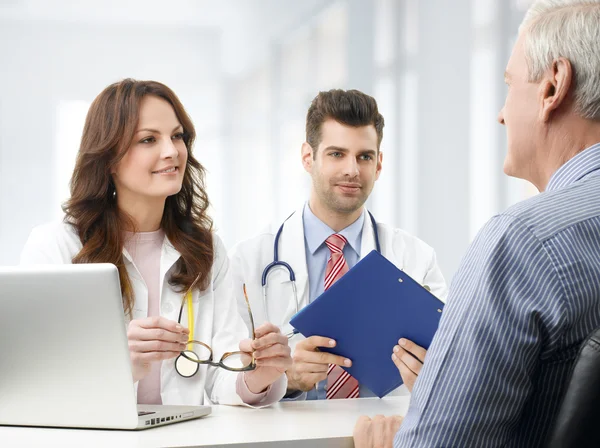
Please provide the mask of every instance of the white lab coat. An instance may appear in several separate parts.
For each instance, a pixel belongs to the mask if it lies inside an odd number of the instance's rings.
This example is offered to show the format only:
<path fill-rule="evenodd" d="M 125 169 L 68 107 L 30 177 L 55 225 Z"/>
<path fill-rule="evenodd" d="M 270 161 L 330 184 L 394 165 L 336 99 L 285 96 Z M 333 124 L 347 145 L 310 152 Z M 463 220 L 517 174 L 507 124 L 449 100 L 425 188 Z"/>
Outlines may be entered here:
<path fill-rule="evenodd" d="M 241 340 L 249 337 L 248 331 L 237 311 L 229 269 L 229 262 L 224 245 L 218 236 L 214 235 L 215 258 L 213 264 L 210 284 L 206 290 L 201 292 L 195 290 L 193 294 L 193 304 L 195 319 L 195 339 L 206 343 L 212 347 L 214 359 L 219 359 L 224 352 L 237 351 Z M 163 405 L 201 405 L 207 397 L 209 403 L 244 405 L 236 391 L 236 382 L 238 373 L 206 365 L 201 365 L 197 374 L 191 378 L 183 378 L 176 373 L 174 366 L 174 359 L 163 361 L 161 369 L 161 394 Z M 21 254 L 21 264 L 68 264 L 80 250 L 83 245 L 72 227 L 62 222 L 55 222 L 34 228 Z M 170 270 L 181 256 L 166 237 L 162 247 L 160 266 L 160 315 L 173 321 L 177 320 L 183 293 L 175 292 L 168 283 Z M 146 285 L 130 256 L 124 248 L 123 252 L 128 273 L 131 279 L 135 300 L 132 319 L 147 318 L 148 294 Z M 287 385 L 287 379 L 284 375 L 271 386 L 270 397 L 284 397 Z M 187 326 L 186 310 L 184 312 L 182 325 Z"/>
<path fill-rule="evenodd" d="M 241 286 L 245 283 L 256 326 L 267 321 L 263 299 L 261 280 L 264 268 L 274 260 L 274 239 L 282 222 L 275 222 L 253 238 L 239 243 L 230 250 L 234 286 L 240 312 L 246 308 Z M 446 299 L 447 287 L 444 278 L 437 264 L 434 250 L 422 241 L 400 229 L 395 229 L 378 222 L 377 226 L 382 254 L 395 265 L 421 284 L 428 285 L 432 293 L 442 300 Z M 279 242 L 279 260 L 287 262 L 295 271 L 299 310 L 309 303 L 309 282 L 306 258 L 303 219 L 303 207 L 300 207 L 285 223 Z M 268 316 L 272 323 L 281 327 L 284 333 L 289 333 L 292 329 L 288 322 L 297 311 L 288 271 L 282 268 L 274 268 L 269 271 L 267 296 Z M 365 208 L 360 255 L 363 257 L 376 248 L 372 222 Z M 401 386 L 389 395 L 407 395 L 405 386 Z M 300 335 L 295 335 L 290 342 L 292 353 L 296 343 L 304 338 Z M 248 326 L 246 314 L 242 314 Z"/>

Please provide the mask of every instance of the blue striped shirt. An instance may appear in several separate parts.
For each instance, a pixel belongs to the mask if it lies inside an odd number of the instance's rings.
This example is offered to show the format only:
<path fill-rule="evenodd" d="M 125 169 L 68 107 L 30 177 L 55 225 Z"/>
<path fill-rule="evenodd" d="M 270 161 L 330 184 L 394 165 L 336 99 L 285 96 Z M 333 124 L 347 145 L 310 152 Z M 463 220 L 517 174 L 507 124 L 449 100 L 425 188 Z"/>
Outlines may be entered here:
<path fill-rule="evenodd" d="M 571 369 L 581 343 L 600 323 L 600 143 L 578 154 L 554 173 L 545 192 L 518 204 L 491 219 L 479 233 L 468 250 L 452 283 L 443 317 L 413 392 L 409 410 L 395 439 L 394 447 L 534 447 L 543 445 L 555 420 Z"/>

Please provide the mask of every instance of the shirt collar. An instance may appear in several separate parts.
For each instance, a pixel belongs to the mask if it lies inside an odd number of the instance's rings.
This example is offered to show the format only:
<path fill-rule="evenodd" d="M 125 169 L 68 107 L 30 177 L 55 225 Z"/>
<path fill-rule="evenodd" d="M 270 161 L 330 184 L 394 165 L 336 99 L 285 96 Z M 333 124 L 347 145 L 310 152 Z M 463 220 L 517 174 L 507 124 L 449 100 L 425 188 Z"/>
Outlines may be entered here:
<path fill-rule="evenodd" d="M 553 191 L 570 185 L 575 182 L 580 180 L 591 173 L 600 169 L 600 142 L 579 153 L 564 164 L 553 174 L 545 191 Z"/>
<path fill-rule="evenodd" d="M 303 217 L 304 233 L 307 244 L 310 251 L 313 255 L 325 241 L 330 236 L 336 232 L 314 215 L 307 202 L 304 207 L 303 212 Z M 343 235 L 347 239 L 350 246 L 360 258 L 360 246 L 364 221 L 364 211 L 357 220 L 344 229 L 337 233 Z"/>

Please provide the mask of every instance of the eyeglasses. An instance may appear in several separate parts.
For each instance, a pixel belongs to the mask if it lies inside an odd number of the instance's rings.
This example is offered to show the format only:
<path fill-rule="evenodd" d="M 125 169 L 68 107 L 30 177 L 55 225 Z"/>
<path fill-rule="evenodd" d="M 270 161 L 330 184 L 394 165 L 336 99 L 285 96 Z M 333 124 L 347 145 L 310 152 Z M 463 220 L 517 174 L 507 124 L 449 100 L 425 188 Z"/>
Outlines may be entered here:
<path fill-rule="evenodd" d="M 254 370 L 257 366 L 253 355 L 241 351 L 229 352 L 224 353 L 218 362 L 213 361 L 213 353 L 210 346 L 200 341 L 194 340 L 194 324 L 192 298 L 192 290 L 199 278 L 198 276 L 183 297 L 177 322 L 181 325 L 181 321 L 184 305 L 187 301 L 188 328 L 190 332 L 186 350 L 182 351 L 175 361 L 175 369 L 180 376 L 187 378 L 194 376 L 198 372 L 200 364 L 206 364 L 232 371 L 241 372 Z M 243 289 L 251 325 L 252 335 L 252 340 L 256 340 L 254 322 L 246 290 L 245 283 Z"/>

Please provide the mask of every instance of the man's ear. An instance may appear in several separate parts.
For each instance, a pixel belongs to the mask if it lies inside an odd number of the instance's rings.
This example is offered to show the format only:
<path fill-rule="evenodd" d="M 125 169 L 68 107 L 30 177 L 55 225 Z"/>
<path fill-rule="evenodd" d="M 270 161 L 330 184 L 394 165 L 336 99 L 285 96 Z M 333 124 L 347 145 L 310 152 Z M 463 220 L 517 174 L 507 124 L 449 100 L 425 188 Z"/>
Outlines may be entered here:
<path fill-rule="evenodd" d="M 564 104 L 572 85 L 573 79 L 573 71 L 571 63 L 568 59 L 561 57 L 554 61 L 552 65 L 544 75 L 541 84 L 540 98 L 542 105 L 540 114 L 542 122 L 548 122 L 551 116 L 560 106 Z"/>
<path fill-rule="evenodd" d="M 313 154 L 313 150 L 311 146 L 306 142 L 302 143 L 301 152 L 302 163 L 304 168 L 308 173 L 312 173 Z"/>
<path fill-rule="evenodd" d="M 379 150 L 377 156 L 377 160 L 376 175 L 375 180 L 379 180 L 378 179 L 381 173 L 382 167 L 383 154 L 382 151 Z"/>

